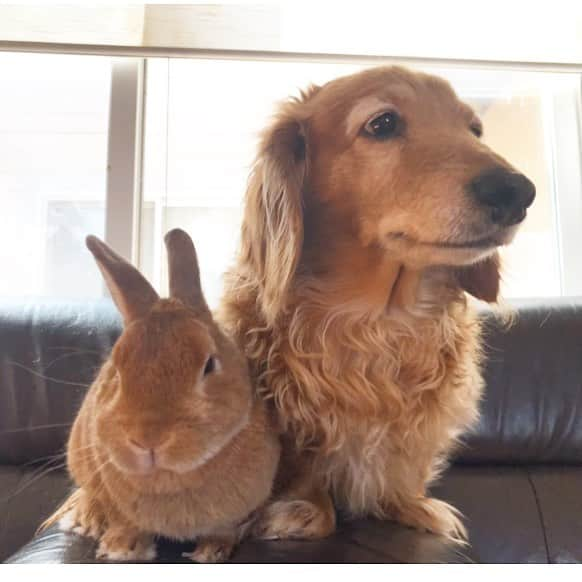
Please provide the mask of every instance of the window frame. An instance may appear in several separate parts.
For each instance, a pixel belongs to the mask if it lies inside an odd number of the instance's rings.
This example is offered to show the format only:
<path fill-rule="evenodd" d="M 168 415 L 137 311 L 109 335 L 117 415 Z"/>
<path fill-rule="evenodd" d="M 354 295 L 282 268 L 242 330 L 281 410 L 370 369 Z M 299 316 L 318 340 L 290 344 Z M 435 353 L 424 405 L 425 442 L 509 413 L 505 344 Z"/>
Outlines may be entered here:
<path fill-rule="evenodd" d="M 105 232 L 105 241 L 124 257 L 137 265 L 139 256 L 139 237 L 141 222 L 141 194 L 143 179 L 143 155 L 146 58 L 117 58 L 112 60 L 108 139 Z"/>
<path fill-rule="evenodd" d="M 558 246 L 558 254 L 561 296 L 582 296 L 582 258 L 579 253 L 582 248 L 582 73 L 573 91 L 557 93 L 549 97 L 546 104 L 546 130 L 549 138 L 547 144 L 552 173 L 552 187 L 554 194 L 555 222 Z"/>

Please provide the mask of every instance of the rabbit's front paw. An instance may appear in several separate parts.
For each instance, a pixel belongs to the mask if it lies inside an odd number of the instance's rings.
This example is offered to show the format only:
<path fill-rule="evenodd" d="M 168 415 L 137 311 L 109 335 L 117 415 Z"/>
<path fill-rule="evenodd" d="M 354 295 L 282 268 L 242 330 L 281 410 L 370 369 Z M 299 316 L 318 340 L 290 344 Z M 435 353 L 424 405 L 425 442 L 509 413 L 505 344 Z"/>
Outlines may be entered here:
<path fill-rule="evenodd" d="M 148 535 L 140 534 L 120 527 L 108 529 L 100 539 L 96 555 L 100 559 L 111 561 L 151 561 L 155 559 L 156 555 L 156 547 L 152 537 Z"/>
<path fill-rule="evenodd" d="M 97 541 L 104 529 L 104 520 L 98 512 L 92 511 L 88 511 L 84 504 L 79 504 L 64 514 L 58 523 L 59 527 L 62 531 L 68 531 L 80 535 L 89 537 Z"/>

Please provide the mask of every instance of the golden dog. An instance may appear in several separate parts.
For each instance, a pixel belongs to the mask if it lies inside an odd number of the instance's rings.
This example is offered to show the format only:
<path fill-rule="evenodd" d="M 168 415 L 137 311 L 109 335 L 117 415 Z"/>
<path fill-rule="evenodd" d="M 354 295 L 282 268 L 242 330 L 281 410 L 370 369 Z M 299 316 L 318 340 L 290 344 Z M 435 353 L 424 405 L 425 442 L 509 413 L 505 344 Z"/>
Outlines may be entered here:
<path fill-rule="evenodd" d="M 481 142 L 481 122 L 443 79 L 394 67 L 380 67 L 332 81 L 285 103 L 265 132 L 247 190 L 240 254 L 228 276 L 221 316 L 247 354 L 264 395 L 271 400 L 282 430 L 285 449 L 274 499 L 264 513 L 254 533 L 265 538 L 313 538 L 327 535 L 335 529 L 335 506 L 352 515 L 374 515 L 459 540 L 467 535 L 454 507 L 428 496 L 427 488 L 443 468 L 447 455 L 461 433 L 475 422 L 483 384 L 480 373 L 480 328 L 464 293 L 495 303 L 499 288 L 498 246 L 509 244 L 535 196 L 534 185 Z"/>

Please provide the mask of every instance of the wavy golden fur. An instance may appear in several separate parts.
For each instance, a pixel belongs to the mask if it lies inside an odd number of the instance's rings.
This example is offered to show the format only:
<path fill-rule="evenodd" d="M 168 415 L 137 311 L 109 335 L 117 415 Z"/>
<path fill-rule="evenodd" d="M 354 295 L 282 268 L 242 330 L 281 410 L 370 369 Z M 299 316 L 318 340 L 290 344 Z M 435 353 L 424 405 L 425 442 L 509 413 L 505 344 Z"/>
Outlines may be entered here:
<path fill-rule="evenodd" d="M 531 200 L 522 201 L 517 220 L 494 220 L 492 207 L 475 200 L 468 186 L 474 178 L 492 169 L 516 176 L 509 164 L 480 141 L 480 121 L 442 79 L 394 67 L 382 67 L 341 78 L 285 102 L 264 134 L 248 186 L 239 258 L 229 274 L 220 316 L 245 351 L 264 394 L 274 405 L 284 437 L 285 449 L 279 473 L 277 495 L 262 517 L 255 533 L 265 537 L 321 537 L 335 529 L 334 505 L 353 515 L 371 514 L 459 539 L 466 535 L 457 511 L 444 502 L 428 497 L 427 486 L 437 477 L 459 435 L 476 422 L 482 387 L 479 324 L 468 303 L 466 292 L 491 303 L 497 300 L 499 288 L 498 246 L 509 243 Z M 388 135 L 376 135 L 377 124 L 387 130 Z"/>

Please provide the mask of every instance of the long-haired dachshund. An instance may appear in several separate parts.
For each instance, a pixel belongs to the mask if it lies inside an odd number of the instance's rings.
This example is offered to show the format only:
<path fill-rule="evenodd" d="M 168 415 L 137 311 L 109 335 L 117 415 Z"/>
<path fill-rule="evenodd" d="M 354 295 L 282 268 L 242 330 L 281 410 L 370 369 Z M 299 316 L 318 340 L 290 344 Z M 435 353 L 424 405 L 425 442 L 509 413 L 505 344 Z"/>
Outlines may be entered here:
<path fill-rule="evenodd" d="M 282 105 L 272 125 L 264 133 L 246 195 L 240 255 L 228 278 L 221 316 L 245 350 L 263 393 L 271 400 L 281 428 L 285 451 L 274 497 L 257 525 L 255 534 L 267 538 L 313 538 L 327 535 L 335 529 L 335 507 L 350 515 L 374 515 L 459 540 L 467 536 L 457 511 L 445 502 L 429 497 L 426 489 L 443 468 L 447 456 L 459 435 L 476 421 L 483 384 L 480 372 L 480 329 L 465 292 L 488 302 L 496 302 L 499 289 L 498 247 L 509 244 L 536 195 L 533 183 L 480 141 L 483 126 L 472 109 L 459 100 L 448 83 L 439 78 L 394 67 L 381 66 L 310 89 Z"/>

